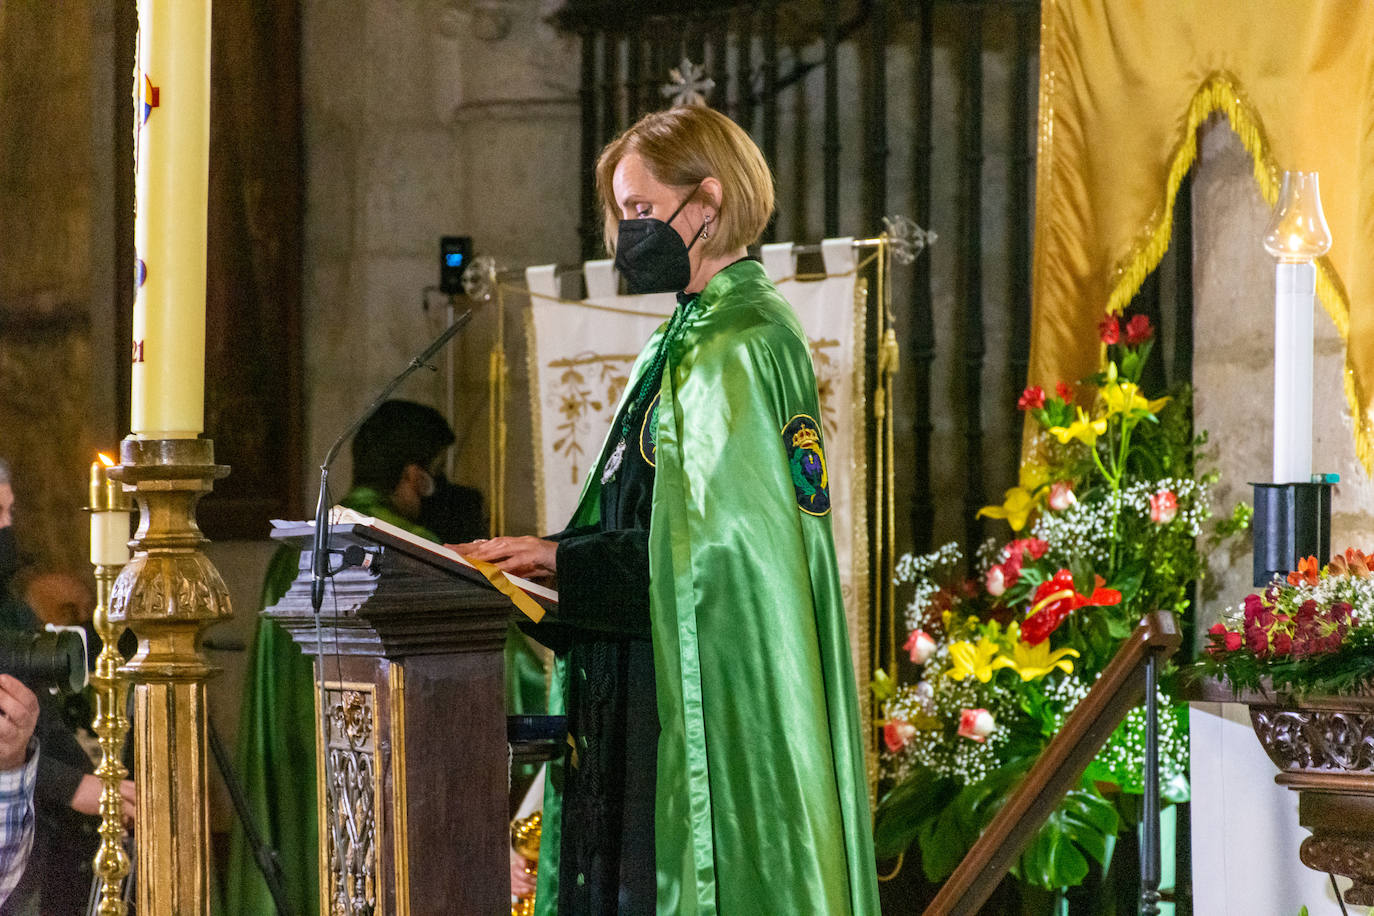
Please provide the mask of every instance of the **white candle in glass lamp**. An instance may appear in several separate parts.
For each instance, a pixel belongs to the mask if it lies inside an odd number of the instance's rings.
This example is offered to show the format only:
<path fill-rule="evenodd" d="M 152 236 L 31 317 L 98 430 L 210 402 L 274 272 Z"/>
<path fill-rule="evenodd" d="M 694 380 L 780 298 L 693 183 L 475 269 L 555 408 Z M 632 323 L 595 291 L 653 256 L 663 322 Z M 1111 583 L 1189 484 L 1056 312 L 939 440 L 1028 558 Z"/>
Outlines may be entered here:
<path fill-rule="evenodd" d="M 90 562 L 97 566 L 122 566 L 130 560 L 130 526 L 132 510 L 119 482 L 109 478 L 107 469 L 115 463 L 103 454 L 91 465 L 89 495 L 90 519 Z"/>
<path fill-rule="evenodd" d="M 135 75 L 135 214 L 136 286 L 133 318 L 131 428 L 135 437 L 156 439 L 195 438 L 203 429 L 210 85 L 209 81 L 211 0 L 139 0 L 137 65 Z"/>
<path fill-rule="evenodd" d="M 1273 449 L 1273 483 L 1309 482 L 1312 474 L 1312 440 L 1315 272 L 1313 260 L 1330 250 L 1331 237 L 1323 215 L 1316 172 L 1284 172 L 1280 198 L 1264 238 L 1265 249 L 1279 260 L 1276 266 Z"/>

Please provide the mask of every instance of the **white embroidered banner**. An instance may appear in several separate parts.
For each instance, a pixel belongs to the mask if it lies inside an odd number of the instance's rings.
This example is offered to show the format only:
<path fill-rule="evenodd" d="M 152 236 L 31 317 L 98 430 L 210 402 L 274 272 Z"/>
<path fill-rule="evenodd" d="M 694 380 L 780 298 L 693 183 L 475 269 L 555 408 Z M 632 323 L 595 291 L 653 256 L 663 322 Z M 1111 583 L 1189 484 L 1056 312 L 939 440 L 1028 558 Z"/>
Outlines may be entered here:
<path fill-rule="evenodd" d="M 560 300 L 553 265 L 526 269 L 531 305 L 527 332 L 538 514 L 542 532 L 561 530 L 573 513 L 586 474 L 596 462 L 636 355 L 656 328 L 670 315 L 676 303 L 674 295 L 617 296 L 617 277 L 609 260 L 585 263 L 588 299 L 577 303 Z M 856 671 L 862 685 L 867 679 L 868 636 L 865 622 L 870 590 L 866 500 L 867 482 L 863 420 L 867 411 L 864 387 L 865 286 L 858 282 L 856 250 L 850 237 L 823 241 L 824 279 L 797 280 L 793 243 L 764 245 L 761 255 L 765 270 L 794 308 L 809 339 L 820 397 L 822 426 L 830 476 L 833 526 Z"/>

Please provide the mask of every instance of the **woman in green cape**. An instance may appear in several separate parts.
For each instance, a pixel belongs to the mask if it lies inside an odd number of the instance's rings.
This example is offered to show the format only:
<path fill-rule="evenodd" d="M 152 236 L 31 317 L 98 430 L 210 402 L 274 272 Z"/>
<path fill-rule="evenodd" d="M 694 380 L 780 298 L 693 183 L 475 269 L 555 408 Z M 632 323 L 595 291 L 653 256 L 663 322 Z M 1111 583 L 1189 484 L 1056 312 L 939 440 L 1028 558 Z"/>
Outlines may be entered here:
<path fill-rule="evenodd" d="M 707 107 L 681 107 L 647 116 L 610 144 L 597 162 L 597 184 L 617 265 L 631 293 L 678 291 L 679 305 L 642 351 L 598 462 L 568 529 L 549 538 L 505 537 L 459 547 L 518 575 L 557 578 L 559 609 L 529 631 L 557 653 L 555 697 L 565 704 L 569 735 L 565 757 L 552 766 L 546 794 L 537 901 L 540 914 L 877 914 L 877 892 L 857 700 L 829 518 L 829 479 L 808 342 L 793 312 L 745 249 L 761 235 L 774 209 L 772 176 L 757 147 L 737 124 Z"/>

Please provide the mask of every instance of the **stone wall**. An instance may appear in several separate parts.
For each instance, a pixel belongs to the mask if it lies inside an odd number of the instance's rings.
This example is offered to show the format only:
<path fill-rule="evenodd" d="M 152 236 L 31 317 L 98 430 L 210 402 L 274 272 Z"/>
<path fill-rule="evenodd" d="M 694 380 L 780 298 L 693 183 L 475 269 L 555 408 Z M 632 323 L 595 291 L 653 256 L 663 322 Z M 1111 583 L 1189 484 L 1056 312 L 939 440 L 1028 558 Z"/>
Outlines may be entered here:
<path fill-rule="evenodd" d="M 579 45 L 544 22 L 559 2 L 382 0 L 358 6 L 323 0 L 305 0 L 302 4 L 306 168 L 304 317 L 309 459 L 317 459 L 356 413 L 445 325 L 445 297 L 423 292 L 438 280 L 438 238 L 446 234 L 471 235 L 478 253 L 493 254 L 503 267 L 577 259 Z M 495 302 L 477 305 L 474 322 L 450 351 L 455 371 L 456 476 L 483 486 L 487 467 L 487 369 L 497 325 Z M 533 524 L 530 489 L 531 461 L 519 445 L 528 439 L 528 414 L 512 410 L 512 526 Z M 398 394 L 447 410 L 446 360 L 437 374 L 421 372 Z M 510 403 L 521 406 L 521 355 L 514 352 Z M 507 307 L 509 338 L 518 345 L 521 318 L 516 302 Z M 316 472 L 307 466 L 302 487 L 313 495 Z M 336 472 L 337 481 L 350 479 L 346 453 Z"/>

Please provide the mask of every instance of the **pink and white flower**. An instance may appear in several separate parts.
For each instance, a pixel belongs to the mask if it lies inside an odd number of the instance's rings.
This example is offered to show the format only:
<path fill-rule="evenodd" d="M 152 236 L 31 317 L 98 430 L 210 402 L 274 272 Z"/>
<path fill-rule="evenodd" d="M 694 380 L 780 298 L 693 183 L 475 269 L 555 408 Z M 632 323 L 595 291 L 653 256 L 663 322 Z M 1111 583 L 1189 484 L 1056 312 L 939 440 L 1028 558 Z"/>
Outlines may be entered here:
<path fill-rule="evenodd" d="M 903 748 L 915 734 L 916 730 L 915 726 L 903 720 L 892 718 L 884 726 L 884 741 L 889 752 L 895 753 Z"/>
<path fill-rule="evenodd" d="M 1006 574 L 1002 565 L 998 564 L 988 569 L 985 575 L 985 584 L 986 590 L 992 597 L 1000 597 L 1007 589 Z"/>
<path fill-rule="evenodd" d="M 996 729 L 995 718 L 985 709 L 980 708 L 974 709 L 964 708 L 961 713 L 958 731 L 959 736 L 981 743 Z"/>
<path fill-rule="evenodd" d="M 1051 485 L 1048 498 L 1048 504 L 1051 511 L 1061 512 L 1077 502 L 1072 486 L 1071 481 L 1058 481 Z"/>
<path fill-rule="evenodd" d="M 934 653 L 936 648 L 936 641 L 927 633 L 919 629 L 911 632 L 908 639 L 903 647 L 909 654 L 909 658 L 913 664 L 924 665 Z"/>

